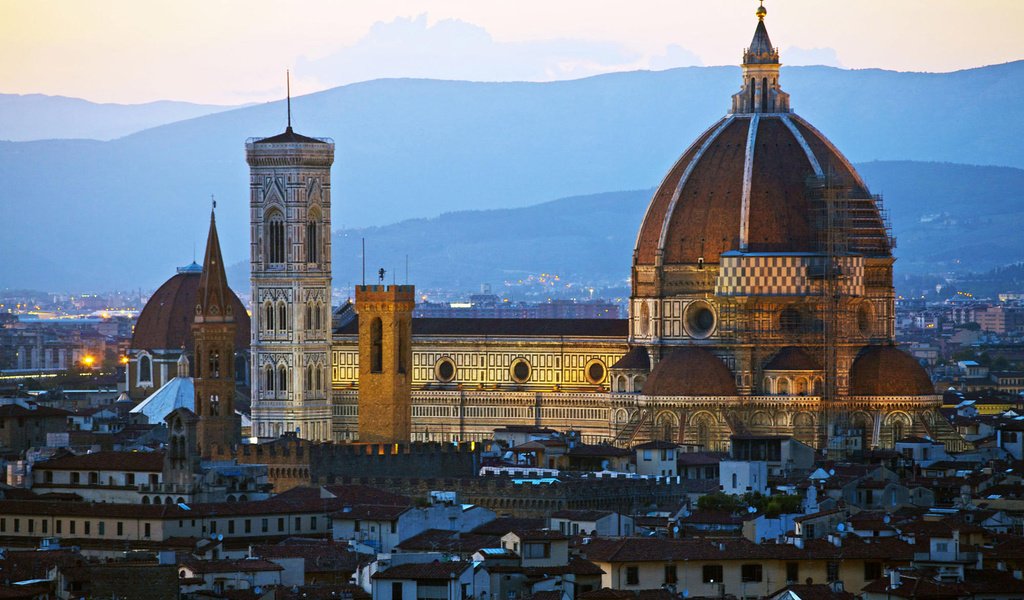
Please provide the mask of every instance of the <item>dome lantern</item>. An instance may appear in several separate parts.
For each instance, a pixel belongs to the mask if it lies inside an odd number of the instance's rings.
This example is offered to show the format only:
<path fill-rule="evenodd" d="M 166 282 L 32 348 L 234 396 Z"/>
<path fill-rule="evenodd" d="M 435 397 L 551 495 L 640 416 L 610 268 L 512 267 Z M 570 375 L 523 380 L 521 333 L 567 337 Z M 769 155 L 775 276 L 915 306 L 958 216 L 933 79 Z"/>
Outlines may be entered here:
<path fill-rule="evenodd" d="M 781 90 L 778 82 L 780 65 L 778 48 L 773 47 L 764 22 L 767 12 L 762 3 L 756 11 L 758 21 L 753 38 L 748 48 L 744 50 L 742 63 L 743 81 L 741 90 L 733 96 L 732 113 L 744 114 L 753 113 L 789 113 L 789 95 Z"/>

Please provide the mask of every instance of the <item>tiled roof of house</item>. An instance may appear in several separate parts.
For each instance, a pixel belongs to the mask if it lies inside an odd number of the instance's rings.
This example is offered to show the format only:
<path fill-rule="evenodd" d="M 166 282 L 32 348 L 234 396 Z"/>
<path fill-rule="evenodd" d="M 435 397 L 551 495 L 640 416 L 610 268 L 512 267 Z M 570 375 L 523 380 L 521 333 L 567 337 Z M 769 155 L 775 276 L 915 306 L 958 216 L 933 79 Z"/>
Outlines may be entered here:
<path fill-rule="evenodd" d="M 102 451 L 94 453 L 79 455 L 68 454 L 46 461 L 35 464 L 34 470 L 104 471 L 161 472 L 163 468 L 164 452 L 156 452 Z"/>
<path fill-rule="evenodd" d="M 400 579 L 423 580 L 447 580 L 454 579 L 466 569 L 470 567 L 471 563 L 464 561 L 456 561 L 443 562 L 435 561 L 428 563 L 408 563 L 390 567 L 373 575 L 373 579 Z"/>

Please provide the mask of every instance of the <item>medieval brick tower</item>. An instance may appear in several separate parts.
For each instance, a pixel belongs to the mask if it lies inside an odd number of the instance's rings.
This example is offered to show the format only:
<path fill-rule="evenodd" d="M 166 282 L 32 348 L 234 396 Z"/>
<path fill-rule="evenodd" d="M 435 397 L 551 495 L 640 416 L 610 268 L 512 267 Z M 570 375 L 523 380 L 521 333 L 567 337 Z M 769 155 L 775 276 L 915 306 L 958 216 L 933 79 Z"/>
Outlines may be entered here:
<path fill-rule="evenodd" d="M 240 420 L 234 410 L 235 379 L 234 374 L 234 342 L 236 327 L 233 303 L 234 298 L 228 286 L 214 216 L 212 212 L 202 274 L 199 285 L 192 329 L 195 346 L 195 367 L 194 371 L 195 411 L 198 418 L 197 437 L 199 456 L 209 457 L 213 446 L 229 448 L 240 441 Z"/>
<path fill-rule="evenodd" d="M 411 434 L 411 395 L 412 361 L 411 355 L 412 313 L 415 306 L 415 290 L 413 285 L 363 285 L 356 288 L 356 309 L 358 313 L 359 363 L 358 429 L 360 442 L 409 442 Z"/>
<path fill-rule="evenodd" d="M 290 122 L 284 133 L 272 137 L 251 139 L 245 145 L 250 172 L 251 272 L 253 317 L 251 350 L 253 374 L 252 411 L 254 436 L 277 437 L 286 432 L 295 432 L 301 437 L 313 440 L 329 440 L 331 436 L 330 367 L 331 311 L 330 170 L 334 157 L 334 142 L 300 135 L 293 131 Z"/>

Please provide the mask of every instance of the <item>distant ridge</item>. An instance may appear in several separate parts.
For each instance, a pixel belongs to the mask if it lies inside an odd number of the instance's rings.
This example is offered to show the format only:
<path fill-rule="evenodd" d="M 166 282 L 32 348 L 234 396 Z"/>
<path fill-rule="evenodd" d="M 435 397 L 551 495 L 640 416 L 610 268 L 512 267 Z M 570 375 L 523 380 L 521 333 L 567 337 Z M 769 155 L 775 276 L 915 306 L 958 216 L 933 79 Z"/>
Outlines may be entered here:
<path fill-rule="evenodd" d="M 111 140 L 157 126 L 233 109 L 238 106 L 206 105 L 175 101 L 160 101 L 136 104 L 98 103 L 76 98 L 38 94 L 0 94 L 0 140 L 15 141 L 29 141 L 53 139 L 82 139 Z"/>
<path fill-rule="evenodd" d="M 294 126 L 301 134 L 334 137 L 337 147 L 333 179 L 333 221 L 337 227 L 356 228 L 465 210 L 525 207 L 556 198 L 653 187 L 693 139 L 727 109 L 729 96 L 738 86 L 738 68 L 710 67 L 613 74 L 555 83 L 478 83 L 420 80 L 377 80 L 293 99 Z M 221 200 L 220 231 L 226 261 L 237 262 L 248 257 L 248 177 L 242 149 L 246 137 L 278 134 L 284 127 L 284 106 L 272 102 L 164 125 L 108 142 L 59 140 L 0 144 L 0 174 L 5 184 L 0 207 L 9 217 L 0 244 L 0 285 L 63 288 L 154 287 L 191 257 L 192 243 L 203 239 L 209 194 Z M 854 161 L 911 159 L 1024 167 L 1024 112 L 1015 109 L 1024 92 L 1024 62 L 943 74 L 898 73 L 878 70 L 853 71 L 822 67 L 785 67 L 782 73 L 796 111 L 816 125 Z M 569 227 L 599 225 L 608 236 L 634 236 L 635 224 L 589 216 L 584 210 Z M 891 204 L 933 202 L 909 187 L 907 197 L 888 194 Z M 595 256 L 594 269 L 629 257 Z M 918 260 L 902 242 L 898 252 L 906 265 Z M 1004 252 L 978 247 L 985 260 L 997 260 Z M 985 240 L 992 246 L 1014 247 L 1015 241 Z M 525 247 L 523 256 L 534 261 L 534 252 Z"/>
<path fill-rule="evenodd" d="M 582 281 L 598 287 L 626 287 L 635 236 L 653 189 L 570 197 L 524 208 L 446 213 L 436 218 L 409 220 L 386 226 L 337 231 L 333 239 L 334 287 L 343 293 L 359 282 L 360 239 L 367 238 L 367 264 L 403 271 L 405 255 L 409 254 L 413 282 L 420 288 L 473 290 L 485 282 L 502 291 L 504 281 L 515 281 L 537 273 L 559 274 L 563 281 Z M 1024 227 L 1024 169 L 896 161 L 863 163 L 857 166 L 873 191 L 883 194 L 897 240 L 897 273 L 979 272 L 1024 258 L 1024 239 L 1014 233 Z M 236 263 L 230 273 L 233 285 L 248 286 L 248 263 Z"/>

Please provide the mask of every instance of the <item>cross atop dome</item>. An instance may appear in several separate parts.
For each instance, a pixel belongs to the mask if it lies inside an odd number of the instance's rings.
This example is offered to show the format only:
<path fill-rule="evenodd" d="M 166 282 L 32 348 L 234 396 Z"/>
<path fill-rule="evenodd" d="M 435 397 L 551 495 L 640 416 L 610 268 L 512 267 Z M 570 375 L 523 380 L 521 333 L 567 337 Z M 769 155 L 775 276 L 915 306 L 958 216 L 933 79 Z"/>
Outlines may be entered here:
<path fill-rule="evenodd" d="M 780 89 L 778 79 L 780 65 L 778 49 L 773 46 L 767 31 L 764 20 L 767 13 L 762 1 L 755 13 L 758 21 L 750 46 L 744 50 L 742 66 L 743 72 L 743 85 L 740 92 L 733 96 L 732 113 L 736 114 L 759 113 L 789 113 L 789 95 Z"/>

